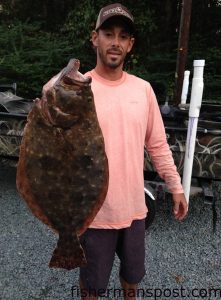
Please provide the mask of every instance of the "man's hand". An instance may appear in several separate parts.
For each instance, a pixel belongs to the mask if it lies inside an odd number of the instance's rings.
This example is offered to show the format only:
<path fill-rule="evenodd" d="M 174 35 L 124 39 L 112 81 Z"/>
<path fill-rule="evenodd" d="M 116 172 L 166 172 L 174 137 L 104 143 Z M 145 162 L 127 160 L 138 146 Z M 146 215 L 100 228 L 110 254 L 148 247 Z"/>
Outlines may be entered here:
<path fill-rule="evenodd" d="M 173 212 L 176 220 L 183 220 L 187 214 L 188 210 L 188 205 L 184 194 L 183 193 L 181 194 L 172 194 L 174 204 L 173 207 Z"/>

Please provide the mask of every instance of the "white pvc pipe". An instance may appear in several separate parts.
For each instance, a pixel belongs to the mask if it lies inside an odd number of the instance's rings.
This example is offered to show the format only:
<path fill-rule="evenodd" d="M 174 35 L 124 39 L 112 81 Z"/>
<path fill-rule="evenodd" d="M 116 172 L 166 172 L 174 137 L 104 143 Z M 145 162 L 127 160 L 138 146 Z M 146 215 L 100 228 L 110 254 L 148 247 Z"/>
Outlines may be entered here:
<path fill-rule="evenodd" d="M 193 67 L 194 65 L 194 70 L 192 83 L 192 87 L 190 103 L 189 114 L 189 119 L 187 136 L 186 145 L 184 165 L 183 178 L 182 184 L 183 186 L 184 192 L 187 202 L 189 202 L 190 187 L 191 185 L 192 170 L 194 155 L 195 148 L 195 144 L 197 129 L 198 119 L 200 111 L 202 101 L 203 89 L 204 84 L 203 81 L 203 73 L 205 64 L 205 60 L 194 60 Z"/>
<path fill-rule="evenodd" d="M 184 72 L 184 75 L 183 84 L 181 98 L 181 104 L 186 104 L 187 97 L 188 93 L 189 84 L 189 80 L 190 70 L 189 72 L 188 70 Z"/>

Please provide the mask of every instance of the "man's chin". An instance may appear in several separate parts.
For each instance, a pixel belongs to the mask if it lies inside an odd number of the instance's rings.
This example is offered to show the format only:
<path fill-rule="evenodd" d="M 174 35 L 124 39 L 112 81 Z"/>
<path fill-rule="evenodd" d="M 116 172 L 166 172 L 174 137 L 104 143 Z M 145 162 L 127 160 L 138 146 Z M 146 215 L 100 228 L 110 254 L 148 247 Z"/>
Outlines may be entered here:
<path fill-rule="evenodd" d="M 108 67 L 112 69 L 115 69 L 119 67 L 121 65 L 119 64 L 107 64 Z"/>
<path fill-rule="evenodd" d="M 121 64 L 121 62 L 117 61 L 113 62 L 115 61 L 108 61 L 107 64 L 108 67 L 113 69 L 118 68 Z"/>

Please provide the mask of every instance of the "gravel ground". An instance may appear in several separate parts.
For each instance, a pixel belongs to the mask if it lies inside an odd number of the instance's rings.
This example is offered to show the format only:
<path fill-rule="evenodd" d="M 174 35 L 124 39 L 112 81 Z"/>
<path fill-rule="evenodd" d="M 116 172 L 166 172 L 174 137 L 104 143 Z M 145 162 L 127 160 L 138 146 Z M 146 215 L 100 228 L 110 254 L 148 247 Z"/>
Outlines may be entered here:
<path fill-rule="evenodd" d="M 190 200 L 189 216 L 182 222 L 176 222 L 173 218 L 171 212 L 172 207 L 170 198 L 157 203 L 157 213 L 154 222 L 146 233 L 146 274 L 139 288 L 140 299 L 221 299 L 221 258 L 220 254 L 221 244 L 220 198 L 217 202 L 217 211 L 218 215 L 217 230 L 213 234 L 212 225 L 212 214 L 211 207 L 203 203 L 203 198 L 198 196 Z M 15 181 L 15 169 L 1 168 L 0 173 L 0 299 L 5 300 L 41 300 L 59 300 L 80 299 L 77 292 L 78 280 L 78 270 L 67 271 L 47 268 L 53 250 L 56 244 L 57 238 L 48 228 L 34 217 L 16 192 Z M 107 294 L 101 299 L 122 299 L 116 295 L 123 292 L 115 290 L 120 288 L 118 277 L 118 268 L 119 262 L 116 258 L 112 272 Z M 221 194 L 221 185 L 215 184 L 214 188 Z"/>

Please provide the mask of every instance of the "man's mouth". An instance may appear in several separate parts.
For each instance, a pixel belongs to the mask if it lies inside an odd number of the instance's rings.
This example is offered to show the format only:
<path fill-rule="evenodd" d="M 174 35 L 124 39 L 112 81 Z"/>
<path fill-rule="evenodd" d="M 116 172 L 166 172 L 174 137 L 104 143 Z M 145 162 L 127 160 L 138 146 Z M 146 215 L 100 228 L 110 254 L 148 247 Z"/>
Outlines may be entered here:
<path fill-rule="evenodd" d="M 108 54 L 107 54 L 109 57 L 109 59 L 114 60 L 119 60 L 121 56 L 121 54 L 120 53 L 112 52 L 108 52 Z"/>
<path fill-rule="evenodd" d="M 116 57 L 121 55 L 121 52 L 117 51 L 110 50 L 106 52 L 108 53 L 107 54 L 114 56 L 116 56 Z"/>

